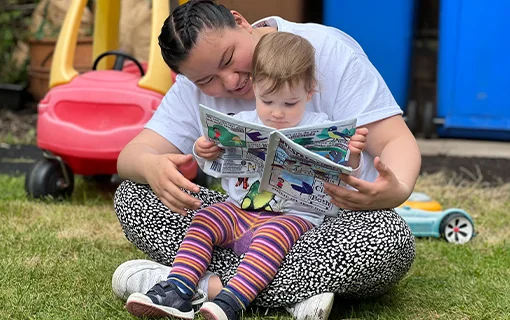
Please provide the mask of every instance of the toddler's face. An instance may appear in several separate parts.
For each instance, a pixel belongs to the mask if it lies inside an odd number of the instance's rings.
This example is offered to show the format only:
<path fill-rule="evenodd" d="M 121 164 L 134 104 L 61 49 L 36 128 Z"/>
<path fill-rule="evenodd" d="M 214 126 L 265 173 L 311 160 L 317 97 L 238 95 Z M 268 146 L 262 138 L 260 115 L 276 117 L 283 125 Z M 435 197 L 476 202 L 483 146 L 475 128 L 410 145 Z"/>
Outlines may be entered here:
<path fill-rule="evenodd" d="M 302 120 L 305 110 L 306 104 L 311 98 L 314 93 L 305 91 L 304 83 L 301 82 L 291 89 L 288 84 L 275 92 L 270 94 L 266 93 L 267 89 L 271 84 L 265 81 L 258 81 L 254 86 L 254 90 L 256 101 L 256 108 L 258 116 L 265 125 L 277 129 L 281 129 L 295 127 Z"/>

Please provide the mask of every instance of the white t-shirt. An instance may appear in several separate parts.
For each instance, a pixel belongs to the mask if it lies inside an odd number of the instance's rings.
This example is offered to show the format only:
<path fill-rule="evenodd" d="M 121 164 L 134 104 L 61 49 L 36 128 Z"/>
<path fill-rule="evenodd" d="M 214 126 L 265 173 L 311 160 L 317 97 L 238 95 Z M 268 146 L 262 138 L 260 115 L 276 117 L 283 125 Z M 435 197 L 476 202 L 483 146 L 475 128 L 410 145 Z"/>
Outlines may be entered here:
<path fill-rule="evenodd" d="M 227 201 L 234 203 L 237 206 L 246 210 L 250 210 L 250 208 L 243 208 L 243 202 L 248 203 L 255 203 L 255 197 L 259 197 L 256 202 L 261 207 L 257 210 L 268 208 L 267 211 L 280 212 L 284 214 L 298 216 L 310 222 L 315 226 L 321 224 L 324 219 L 324 214 L 318 212 L 310 207 L 302 205 L 294 201 L 281 198 L 277 196 L 265 197 L 258 194 L 258 192 L 253 192 L 250 188 L 259 188 L 255 184 L 261 177 L 252 177 L 250 178 L 221 178 L 222 187 L 229 196 Z M 307 110 L 300 122 L 296 127 L 308 125 L 326 123 L 330 122 L 327 115 L 323 113 L 308 112 Z M 234 115 L 234 119 L 239 119 L 247 122 L 264 125 L 258 116 L 255 110 L 241 112 Z M 204 167 L 205 159 L 199 157 L 193 152 L 199 166 L 203 169 Z M 356 176 L 359 176 L 362 164 L 360 160 L 360 166 L 351 173 Z M 249 192 L 252 197 L 246 197 Z"/>
<path fill-rule="evenodd" d="M 331 121 L 357 117 L 359 126 L 375 122 L 395 115 L 403 114 L 384 81 L 356 41 L 340 30 L 322 25 L 309 23 L 305 24 L 289 22 L 279 17 L 268 17 L 255 23 L 253 27 L 270 26 L 275 27 L 279 30 L 296 34 L 308 39 L 316 50 L 316 61 L 319 90 L 307 104 L 307 111 L 326 113 Z M 153 130 L 164 137 L 185 154 L 191 154 L 194 142 L 202 134 L 198 107 L 200 103 L 224 113 L 236 113 L 255 109 L 255 100 L 249 100 L 226 98 L 215 98 L 205 95 L 186 77 L 179 75 L 176 82 L 165 96 L 146 128 Z M 365 151 L 361 178 L 367 181 L 374 181 L 378 174 L 373 165 L 373 156 Z"/>

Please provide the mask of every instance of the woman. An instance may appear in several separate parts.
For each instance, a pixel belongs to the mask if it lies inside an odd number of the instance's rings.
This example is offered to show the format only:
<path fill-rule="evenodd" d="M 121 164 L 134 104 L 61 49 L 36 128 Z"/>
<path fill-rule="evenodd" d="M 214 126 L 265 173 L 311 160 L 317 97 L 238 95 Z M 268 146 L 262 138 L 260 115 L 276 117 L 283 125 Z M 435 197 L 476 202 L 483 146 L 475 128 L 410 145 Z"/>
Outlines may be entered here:
<path fill-rule="evenodd" d="M 318 25 L 292 23 L 277 17 L 271 17 L 250 25 L 242 15 L 209 1 L 191 1 L 175 9 L 164 24 L 159 39 L 163 57 L 167 64 L 180 75 L 143 131 L 128 144 L 118 158 L 118 173 L 127 180 L 119 188 L 115 197 L 115 209 L 127 238 L 156 261 L 170 265 L 194 213 L 198 208 L 226 200 L 224 195 L 198 186 L 183 177 L 176 167 L 192 160 L 192 145 L 201 134 L 198 110 L 199 102 L 226 114 L 255 109 L 255 103 L 250 76 L 252 53 L 259 39 L 267 33 L 281 31 L 295 33 L 309 40 L 315 48 L 318 73 L 319 90 L 307 105 L 307 110 L 326 113 L 331 120 L 356 117 L 359 125 L 367 127 L 369 132 L 361 177 L 344 177 L 343 181 L 359 191 L 328 185 L 325 190 L 333 197 L 333 203 L 342 209 L 338 218 L 327 219 L 321 226 L 303 235 L 284 260 L 274 280 L 255 300 L 255 304 L 268 307 L 287 306 L 326 292 L 362 297 L 379 294 L 389 289 L 408 271 L 414 258 L 414 240 L 405 222 L 391 208 L 398 206 L 410 195 L 417 178 L 421 162 L 420 154 L 415 140 L 402 119 L 401 111 L 380 75 L 354 40 L 339 30 Z M 217 249 L 210 268 L 225 283 L 232 277 L 240 259 L 227 249 Z M 131 272 L 125 266 L 114 275 L 114 289 L 119 296 L 120 275 L 135 272 L 135 264 L 129 264 Z M 298 303 L 292 310 L 297 319 L 304 316 Z M 332 294 L 326 300 L 320 302 L 330 309 Z M 213 277 L 208 284 L 215 284 L 215 291 L 220 279 Z M 323 310 L 323 319 L 327 318 L 329 311 Z M 322 318 L 311 314 L 314 319 Z"/>

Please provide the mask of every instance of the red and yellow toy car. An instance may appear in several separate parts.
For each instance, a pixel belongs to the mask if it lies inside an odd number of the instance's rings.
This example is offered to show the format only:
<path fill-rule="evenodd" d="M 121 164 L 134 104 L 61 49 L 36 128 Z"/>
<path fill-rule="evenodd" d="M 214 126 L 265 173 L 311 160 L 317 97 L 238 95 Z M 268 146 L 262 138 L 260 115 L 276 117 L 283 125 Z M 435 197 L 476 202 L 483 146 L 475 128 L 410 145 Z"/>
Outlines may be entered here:
<path fill-rule="evenodd" d="M 74 185 L 74 174 L 89 176 L 107 176 L 115 174 L 118 155 L 125 145 L 137 135 L 152 116 L 164 95 L 173 83 L 171 71 L 163 61 L 157 42 L 157 38 L 162 24 L 170 12 L 169 0 L 152 0 L 152 24 L 150 50 L 148 62 L 144 65 L 129 55 L 117 50 L 119 34 L 120 0 L 96 0 L 93 51 L 94 60 L 92 71 L 80 74 L 72 66 L 80 22 L 87 0 L 73 0 L 61 29 L 54 53 L 50 76 L 50 90 L 38 105 L 37 140 L 38 147 L 43 150 L 44 158 L 36 164 L 26 177 L 25 188 L 29 196 L 38 198 L 48 196 L 58 197 L 71 195 Z M 197 165 L 193 162 L 179 169 L 188 179 L 193 180 L 197 173 Z M 125 68 L 123 62 L 130 59 L 131 65 Z"/>

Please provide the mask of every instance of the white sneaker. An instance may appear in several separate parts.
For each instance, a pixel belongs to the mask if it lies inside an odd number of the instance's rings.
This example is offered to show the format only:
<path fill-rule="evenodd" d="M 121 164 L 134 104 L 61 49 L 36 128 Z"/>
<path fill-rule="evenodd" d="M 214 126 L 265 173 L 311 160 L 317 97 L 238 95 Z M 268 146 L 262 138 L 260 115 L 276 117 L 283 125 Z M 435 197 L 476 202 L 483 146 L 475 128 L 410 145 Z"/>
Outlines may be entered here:
<path fill-rule="evenodd" d="M 126 301 L 131 294 L 136 293 L 140 293 L 144 294 L 155 285 L 161 281 L 165 281 L 172 268 L 153 261 L 139 259 L 141 260 L 131 260 L 123 263 L 116 269 L 112 277 L 112 286 L 115 296 L 122 300 Z M 203 290 L 197 289 L 192 299 L 192 304 L 194 308 L 197 308 L 208 300 L 207 295 Z"/>
<path fill-rule="evenodd" d="M 323 294 L 316 295 L 290 306 L 284 308 L 292 315 L 294 319 L 299 320 L 327 320 L 330 314 L 331 310 L 333 306 L 334 298 L 334 293 L 321 293 Z"/>

